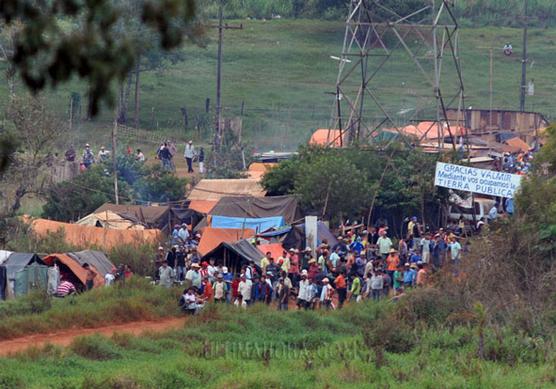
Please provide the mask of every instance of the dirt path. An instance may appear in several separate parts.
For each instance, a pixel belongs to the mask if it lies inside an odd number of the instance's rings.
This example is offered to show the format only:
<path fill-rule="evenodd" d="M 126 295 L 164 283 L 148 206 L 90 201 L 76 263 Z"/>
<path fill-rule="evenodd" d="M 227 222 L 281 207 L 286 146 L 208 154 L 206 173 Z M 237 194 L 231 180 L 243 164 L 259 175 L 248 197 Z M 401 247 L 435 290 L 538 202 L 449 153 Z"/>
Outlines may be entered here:
<path fill-rule="evenodd" d="M 67 347 L 76 337 L 97 334 L 109 336 L 115 333 L 124 333 L 134 335 L 139 335 L 146 332 L 159 332 L 179 328 L 183 326 L 185 322 L 185 318 L 170 318 L 157 321 L 144 321 L 128 323 L 88 329 L 70 329 L 54 333 L 42 334 L 36 334 L 4 341 L 0 341 L 0 356 L 5 356 L 26 350 L 31 347 L 41 347 L 50 344 Z"/>

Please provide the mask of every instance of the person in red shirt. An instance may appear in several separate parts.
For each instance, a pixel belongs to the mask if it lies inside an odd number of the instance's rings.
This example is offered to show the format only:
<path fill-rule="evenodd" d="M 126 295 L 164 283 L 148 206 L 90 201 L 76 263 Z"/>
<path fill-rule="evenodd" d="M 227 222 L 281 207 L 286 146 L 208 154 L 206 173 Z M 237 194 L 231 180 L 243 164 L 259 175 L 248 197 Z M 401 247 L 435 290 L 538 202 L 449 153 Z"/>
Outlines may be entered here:
<path fill-rule="evenodd" d="M 204 300 L 208 302 L 213 302 L 214 292 L 211 282 L 209 280 L 208 276 L 203 279 L 203 294 Z"/>
<path fill-rule="evenodd" d="M 387 266 L 386 270 L 389 276 L 393 279 L 393 275 L 396 270 L 397 270 L 400 263 L 400 259 L 396 250 L 392 248 L 389 253 L 385 261 Z"/>
<path fill-rule="evenodd" d="M 235 304 L 236 299 L 237 301 L 239 296 L 238 291 L 239 283 L 240 281 L 238 277 L 234 275 L 234 279 L 232 281 L 231 286 L 232 300 Z"/>
<path fill-rule="evenodd" d="M 309 263 L 308 276 L 312 283 L 316 282 L 316 277 L 319 273 L 320 271 L 319 266 L 314 258 L 311 258 L 308 263 Z"/>
<path fill-rule="evenodd" d="M 292 282 L 295 287 L 297 287 L 299 280 L 299 257 L 295 249 L 292 248 L 289 250 L 290 254 L 290 266 L 288 276 Z"/>
<path fill-rule="evenodd" d="M 339 305 L 338 308 L 342 308 L 347 296 L 347 285 L 345 277 L 344 271 L 341 271 L 335 279 L 334 282 L 338 296 L 338 301 Z"/>

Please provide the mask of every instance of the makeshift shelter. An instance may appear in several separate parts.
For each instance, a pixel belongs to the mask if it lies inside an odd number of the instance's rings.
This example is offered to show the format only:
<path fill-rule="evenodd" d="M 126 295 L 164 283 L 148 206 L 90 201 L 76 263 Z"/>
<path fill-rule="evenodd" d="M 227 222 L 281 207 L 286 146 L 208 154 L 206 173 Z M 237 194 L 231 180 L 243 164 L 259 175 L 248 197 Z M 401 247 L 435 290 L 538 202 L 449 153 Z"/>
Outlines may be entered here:
<path fill-rule="evenodd" d="M 222 197 L 210 212 L 211 215 L 244 218 L 261 218 L 282 216 L 286 224 L 290 224 L 299 218 L 298 211 L 298 202 L 296 196 L 283 196 L 261 197 L 257 198 L 253 197 L 241 196 L 243 197 Z"/>
<path fill-rule="evenodd" d="M 246 228 L 254 230 L 258 232 L 262 232 L 276 227 L 280 227 L 284 225 L 284 219 L 282 216 L 278 216 L 261 218 L 230 217 L 224 216 L 212 216 L 210 223 L 211 227 L 229 229 L 233 228 L 238 229 L 244 229 Z"/>
<path fill-rule="evenodd" d="M 198 200 L 211 201 L 219 201 L 222 197 L 237 196 L 265 197 L 266 192 L 262 187 L 257 179 L 202 179 L 192 190 L 188 197 L 189 200 L 194 201 Z"/>
<path fill-rule="evenodd" d="M 251 229 L 226 229 L 206 227 L 203 232 L 198 248 L 198 252 L 203 255 L 213 250 L 223 242 L 232 243 L 244 239 L 250 238 L 255 235 L 255 231 Z"/>
<path fill-rule="evenodd" d="M 217 201 L 203 200 L 191 200 L 190 204 L 189 205 L 189 209 L 204 215 L 209 214 L 217 203 Z"/>
<path fill-rule="evenodd" d="M 305 248 L 306 244 L 305 228 L 305 224 L 304 223 L 293 226 L 292 230 L 288 233 L 282 242 L 283 247 L 287 249 L 294 248 L 301 250 Z M 336 238 L 328 228 L 322 221 L 317 221 L 317 244 L 321 244 L 323 240 L 327 240 L 328 244 L 332 247 L 338 243 Z"/>
<path fill-rule="evenodd" d="M 342 147 L 342 137 L 344 137 L 344 142 L 346 134 L 342 134 L 342 132 L 338 129 L 316 129 L 311 136 L 309 140 L 308 144 L 313 146 L 334 147 Z"/>
<path fill-rule="evenodd" d="M 162 239 L 162 235 L 161 231 L 156 229 L 138 230 L 121 230 L 93 227 L 59 222 L 42 219 L 36 219 L 31 222 L 31 227 L 34 233 L 40 237 L 44 237 L 50 233 L 55 233 L 60 231 L 64 232 L 65 241 L 73 246 L 89 248 L 95 247 L 107 250 L 120 245 L 131 245 L 136 246 L 147 243 L 159 243 Z"/>
<path fill-rule="evenodd" d="M 101 212 L 93 213 L 77 221 L 75 224 L 87 226 L 107 228 L 124 230 L 128 229 L 139 230 L 143 230 L 146 228 L 142 225 L 137 223 L 123 217 L 112 211 L 107 210 Z"/>
<path fill-rule="evenodd" d="M 9 257 L 13 252 L 12 251 L 0 250 L 0 265 L 4 263 Z"/>
<path fill-rule="evenodd" d="M 506 144 L 513 148 L 517 149 L 521 152 L 527 152 L 530 150 L 530 146 L 518 137 L 514 137 L 505 141 Z"/>
<path fill-rule="evenodd" d="M 173 224 L 178 222 L 170 206 L 152 206 L 134 205 L 119 205 L 108 203 L 106 203 L 94 211 L 95 214 L 106 211 L 111 211 L 124 218 L 143 225 L 149 229 L 157 229 L 167 234 L 171 232 Z"/>
<path fill-rule="evenodd" d="M 15 296 L 16 276 L 17 272 L 21 271 L 31 264 L 36 263 L 42 266 L 44 263 L 38 255 L 34 253 L 21 253 L 13 252 L 8 258 L 2 265 L 6 270 L 6 274 L 4 283 L 6 288 L 5 296 Z M 2 283 L 0 280 L 0 286 Z"/>
<path fill-rule="evenodd" d="M 83 266 L 87 262 L 97 274 L 94 280 L 94 286 L 96 287 L 104 285 L 104 276 L 111 271 L 114 266 L 104 253 L 98 251 L 88 250 L 77 252 L 51 254 L 44 258 L 44 262 L 49 266 L 53 266 L 56 261 L 59 265 L 62 278 L 67 279 L 79 288 L 85 286 L 87 273 Z"/>
<path fill-rule="evenodd" d="M 271 169 L 277 166 L 279 164 L 275 163 L 274 163 L 252 162 L 250 165 L 247 172 L 249 178 L 256 179 L 260 181 L 264 175 L 265 174 Z"/>
<path fill-rule="evenodd" d="M 32 290 L 46 290 L 48 281 L 48 267 L 35 262 L 27 266 L 15 274 L 14 287 L 14 297 L 25 295 Z"/>
<path fill-rule="evenodd" d="M 203 259 L 208 259 L 213 258 L 216 260 L 216 264 L 221 264 L 227 267 L 231 273 L 239 273 L 243 265 L 247 264 L 249 260 L 252 260 L 256 266 L 260 268 L 260 262 L 264 254 L 247 240 L 240 240 L 240 241 L 233 243 L 224 242 L 214 249 L 203 256 Z"/>

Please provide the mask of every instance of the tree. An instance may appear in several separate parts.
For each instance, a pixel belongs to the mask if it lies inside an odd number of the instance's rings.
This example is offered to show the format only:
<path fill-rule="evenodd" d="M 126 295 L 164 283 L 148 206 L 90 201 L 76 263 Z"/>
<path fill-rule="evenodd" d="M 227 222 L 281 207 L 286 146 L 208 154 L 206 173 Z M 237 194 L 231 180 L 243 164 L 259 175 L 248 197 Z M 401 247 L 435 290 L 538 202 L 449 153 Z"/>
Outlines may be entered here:
<path fill-rule="evenodd" d="M 23 98 L 13 97 L 7 112 L 7 116 L 13 127 L 12 131 L 4 130 L 0 138 L 0 142 L 6 150 L 11 168 L 2 175 L 2 182 L 0 193 L 4 199 L 3 213 L 8 216 L 14 215 L 20 208 L 22 199 L 29 194 L 42 194 L 46 185 L 50 182 L 49 167 L 54 153 L 56 142 L 61 139 L 66 131 L 66 127 L 51 114 L 40 97 L 27 97 Z M 14 151 L 14 145 L 18 150 Z"/>

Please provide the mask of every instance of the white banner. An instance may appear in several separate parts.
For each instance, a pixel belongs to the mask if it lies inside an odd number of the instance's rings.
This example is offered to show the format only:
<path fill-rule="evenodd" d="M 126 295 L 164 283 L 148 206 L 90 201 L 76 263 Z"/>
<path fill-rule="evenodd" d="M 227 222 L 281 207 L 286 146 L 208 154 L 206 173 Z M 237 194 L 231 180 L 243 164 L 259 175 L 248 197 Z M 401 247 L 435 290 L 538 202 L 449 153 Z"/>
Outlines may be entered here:
<path fill-rule="evenodd" d="M 448 188 L 499 197 L 513 198 L 514 194 L 520 185 L 522 176 L 503 172 L 499 172 L 485 169 L 480 169 L 464 166 L 437 162 L 435 177 L 435 185 Z"/>

